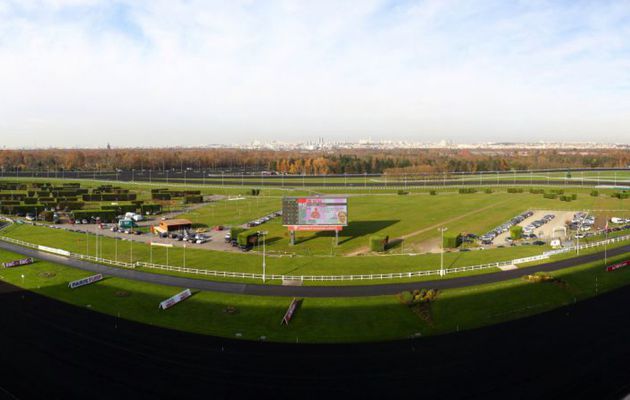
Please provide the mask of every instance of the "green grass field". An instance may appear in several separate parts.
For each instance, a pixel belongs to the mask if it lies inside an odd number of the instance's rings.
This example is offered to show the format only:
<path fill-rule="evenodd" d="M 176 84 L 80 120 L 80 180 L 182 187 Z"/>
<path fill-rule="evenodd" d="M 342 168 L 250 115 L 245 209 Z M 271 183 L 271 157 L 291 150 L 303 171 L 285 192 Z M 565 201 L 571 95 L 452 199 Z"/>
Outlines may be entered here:
<path fill-rule="evenodd" d="M 98 312 L 162 327 L 211 335 L 245 339 L 287 342 L 348 342 L 393 340 L 412 336 L 441 334 L 459 330 L 471 329 L 539 313 L 594 296 L 630 283 L 630 269 L 622 269 L 611 273 L 605 272 L 600 261 L 552 273 L 563 283 L 529 283 L 522 279 L 506 281 L 496 284 L 441 291 L 429 309 L 430 318 L 421 318 L 408 307 L 400 303 L 395 296 L 385 296 L 358 298 L 306 298 L 289 326 L 280 326 L 280 320 L 290 302 L 290 298 L 231 295 L 208 292 L 197 292 L 189 299 L 166 311 L 157 309 L 158 303 L 182 289 L 107 277 L 103 281 L 74 290 L 67 289 L 68 282 L 88 276 L 88 273 L 52 263 L 38 261 L 33 265 L 0 270 L 0 279 L 40 294 Z M 0 262 L 17 259 L 21 256 L 0 250 Z M 237 308 L 235 315 L 224 312 L 228 306 Z M 609 260 L 611 264 L 628 257 L 622 256 Z"/>

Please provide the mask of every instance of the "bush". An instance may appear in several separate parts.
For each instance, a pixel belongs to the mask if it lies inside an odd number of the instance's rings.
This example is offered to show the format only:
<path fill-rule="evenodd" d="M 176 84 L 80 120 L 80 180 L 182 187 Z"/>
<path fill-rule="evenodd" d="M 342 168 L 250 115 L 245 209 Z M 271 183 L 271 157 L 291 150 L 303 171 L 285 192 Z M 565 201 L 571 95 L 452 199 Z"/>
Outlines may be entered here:
<path fill-rule="evenodd" d="M 388 239 L 386 236 L 374 235 L 376 236 L 371 236 L 369 239 L 369 245 L 370 251 L 381 252 L 385 251 Z"/>
<path fill-rule="evenodd" d="M 236 227 L 231 227 L 230 232 L 230 237 L 235 241 L 240 233 L 246 231 L 243 228 L 235 226 Z"/>
<path fill-rule="evenodd" d="M 489 188 L 486 188 L 484 191 L 484 193 L 489 194 L 493 193 L 493 190 Z"/>
<path fill-rule="evenodd" d="M 520 239 L 522 237 L 523 231 L 523 227 L 518 225 L 513 225 L 515 226 L 510 227 L 510 235 L 511 239 L 516 240 Z"/>
<path fill-rule="evenodd" d="M 89 219 L 93 217 L 95 218 L 98 217 L 103 222 L 113 222 L 116 217 L 117 212 L 110 210 L 76 210 L 72 212 L 74 219 Z"/>
<path fill-rule="evenodd" d="M 542 189 L 533 189 L 533 188 L 528 191 L 532 194 L 543 194 L 546 192 Z"/>
<path fill-rule="evenodd" d="M 258 196 L 260 193 L 260 189 L 251 189 L 250 192 L 251 195 L 254 196 Z"/>
<path fill-rule="evenodd" d="M 507 193 L 523 193 L 523 189 L 521 188 L 508 188 L 507 191 Z"/>
<path fill-rule="evenodd" d="M 163 207 L 159 204 L 142 204 L 140 207 L 142 215 L 143 214 L 147 214 L 147 212 L 150 214 L 157 214 L 161 212 Z"/>
<path fill-rule="evenodd" d="M 595 197 L 599 196 L 599 194 L 598 190 L 592 190 L 590 194 L 591 196 Z"/>
<path fill-rule="evenodd" d="M 543 194 L 543 197 L 549 199 L 555 199 L 557 198 L 557 194 L 553 193 L 547 193 Z"/>
<path fill-rule="evenodd" d="M 203 203 L 203 196 L 201 195 L 190 195 L 192 196 L 188 196 L 184 197 L 184 204 L 194 204 Z"/>
<path fill-rule="evenodd" d="M 462 237 L 460 233 L 454 234 L 456 233 L 448 233 L 448 232 L 444 234 L 443 241 L 443 247 L 446 248 L 455 248 L 459 246 L 462 242 Z"/>
<path fill-rule="evenodd" d="M 621 199 L 627 199 L 629 195 L 628 194 L 627 192 L 616 192 L 611 195 L 611 197 Z"/>
<path fill-rule="evenodd" d="M 438 193 L 434 190 L 430 190 L 429 193 L 431 195 L 435 195 Z"/>
<path fill-rule="evenodd" d="M 473 188 L 460 188 L 459 191 L 460 194 L 469 194 L 476 193 L 477 191 L 477 189 Z"/>
<path fill-rule="evenodd" d="M 577 194 L 575 193 L 573 194 L 571 194 L 571 199 L 573 200 L 577 200 Z"/>
<path fill-rule="evenodd" d="M 400 190 L 398 190 L 397 194 L 400 195 L 408 195 L 409 193 L 408 191 Z"/>
<path fill-rule="evenodd" d="M 569 202 L 572 200 L 572 196 L 564 195 L 563 195 L 558 198 L 562 201 Z"/>

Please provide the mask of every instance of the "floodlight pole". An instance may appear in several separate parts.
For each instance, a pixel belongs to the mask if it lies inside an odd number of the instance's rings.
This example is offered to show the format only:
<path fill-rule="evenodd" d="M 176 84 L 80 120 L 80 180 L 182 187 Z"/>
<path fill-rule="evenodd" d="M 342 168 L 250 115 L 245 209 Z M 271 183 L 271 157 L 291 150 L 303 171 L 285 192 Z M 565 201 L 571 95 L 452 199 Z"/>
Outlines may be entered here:
<path fill-rule="evenodd" d="M 262 269 L 262 279 L 263 283 L 265 282 L 266 278 L 266 248 L 265 237 L 268 233 L 268 231 L 258 231 L 257 233 L 262 236 L 263 242 L 263 248 Z"/>
<path fill-rule="evenodd" d="M 440 256 L 441 261 L 440 268 L 440 276 L 444 276 L 445 275 L 444 266 L 444 232 L 448 229 L 445 227 L 443 227 L 438 230 L 441 232 L 441 251 Z"/>

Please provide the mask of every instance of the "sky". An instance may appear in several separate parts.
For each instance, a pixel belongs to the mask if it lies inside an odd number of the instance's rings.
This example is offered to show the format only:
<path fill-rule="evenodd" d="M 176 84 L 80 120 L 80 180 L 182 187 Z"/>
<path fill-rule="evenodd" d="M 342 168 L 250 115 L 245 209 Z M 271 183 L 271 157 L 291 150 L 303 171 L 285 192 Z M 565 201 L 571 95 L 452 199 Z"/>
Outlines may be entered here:
<path fill-rule="evenodd" d="M 328 141 L 397 140 L 433 142 L 447 139 L 457 143 L 545 141 L 586 141 L 630 143 L 630 0 L 605 1 L 431 0 L 422 1 L 382 0 L 253 1 L 139 0 L 0 0 L 0 148 L 138 146 L 185 146 L 278 141 L 299 142 L 323 138 Z"/>

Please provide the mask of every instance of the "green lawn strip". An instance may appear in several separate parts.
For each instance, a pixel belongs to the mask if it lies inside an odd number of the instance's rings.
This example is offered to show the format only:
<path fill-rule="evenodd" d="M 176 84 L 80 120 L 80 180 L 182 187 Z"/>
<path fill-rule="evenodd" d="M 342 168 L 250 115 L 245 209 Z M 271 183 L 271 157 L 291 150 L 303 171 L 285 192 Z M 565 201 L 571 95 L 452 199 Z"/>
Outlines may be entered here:
<path fill-rule="evenodd" d="M 435 253 L 413 256 L 372 256 L 338 257 L 299 256 L 295 257 L 267 257 L 267 273 L 289 275 L 328 275 L 403 272 L 438 269 L 440 264 L 440 254 Z M 62 249 L 81 254 L 96 256 L 97 236 L 24 224 L 12 226 L 2 231 L 2 235 L 29 242 Z M 255 253 L 226 252 L 188 248 L 186 252 L 186 266 L 196 268 L 229 271 L 261 273 L 261 254 Z M 130 262 L 140 261 L 166 264 L 167 249 L 156 247 L 152 249 L 148 244 L 121 240 L 101 236 L 99 240 L 99 256 L 110 259 L 121 261 Z M 544 250 L 542 246 L 518 246 L 520 247 L 464 252 L 445 253 L 444 259 L 445 268 L 483 264 L 540 254 Z M 184 249 L 180 247 L 168 248 L 168 265 L 184 266 Z"/>
<path fill-rule="evenodd" d="M 383 296 L 364 298 L 351 298 L 305 299 L 290 326 L 281 326 L 279 321 L 289 303 L 288 298 L 233 295 L 205 292 L 195 293 L 193 297 L 167 311 L 158 310 L 157 303 L 181 290 L 176 288 L 112 278 L 74 290 L 67 289 L 67 282 L 89 275 L 82 271 L 50 263 L 37 261 L 34 265 L 0 270 L 0 279 L 44 295 L 99 312 L 158 326 L 204 334 L 231 337 L 258 340 L 264 335 L 269 341 L 300 342 L 340 342 L 389 340 L 408 337 L 415 334 L 430 335 L 480 327 L 543 312 L 611 290 L 630 283 L 630 268 L 605 273 L 602 262 L 595 262 L 555 272 L 550 275 L 562 280 L 563 286 L 547 282 L 531 283 L 521 279 L 467 288 L 443 290 L 430 307 L 431 321 L 421 319 L 407 307 L 399 303 L 395 296 Z M 13 260 L 21 256 L 0 250 L 0 262 Z M 611 258 L 610 263 L 628 259 L 625 255 Z M 224 312 L 229 305 L 237 309 L 235 315 Z"/>
<path fill-rule="evenodd" d="M 264 336 L 270 341 L 293 342 L 337 342 L 391 340 L 409 336 L 421 328 L 417 317 L 400 305 L 394 296 L 385 296 L 362 298 L 333 298 L 327 299 L 311 298 L 305 299 L 289 326 L 280 325 L 280 321 L 290 302 L 291 298 L 235 295 L 207 292 L 196 292 L 192 297 L 168 310 L 158 310 L 158 303 L 178 292 L 182 289 L 109 277 L 100 282 L 72 290 L 67 287 L 67 282 L 89 276 L 86 272 L 46 262 L 39 261 L 32 265 L 9 269 L 0 269 L 0 279 L 43 295 L 82 307 L 89 306 L 90 310 L 158 326 L 197 333 L 219 336 L 257 340 Z M 0 250 L 0 262 L 17 259 L 21 256 Z M 236 313 L 232 314 L 225 311 L 228 306 L 236 307 Z M 22 283 L 21 274 L 26 277 Z"/>
<path fill-rule="evenodd" d="M 630 268 L 625 268 L 612 272 L 606 272 L 602 260 L 550 273 L 550 275 L 564 281 L 563 285 L 547 282 L 532 283 L 522 279 L 518 279 L 492 284 L 443 291 L 432 308 L 435 324 L 425 331 L 430 335 L 449 332 L 456 330 L 470 329 L 536 314 L 578 301 L 630 284 Z M 608 265 L 630 258 L 628 254 L 609 258 Z"/>
<path fill-rule="evenodd" d="M 381 273 L 439 269 L 439 253 L 417 256 L 381 256 L 268 258 L 267 274 L 304 275 L 326 275 Z M 96 236 L 87 235 L 27 225 L 19 226 L 15 225 L 7 228 L 1 234 L 45 245 L 60 247 L 72 251 L 85 253 L 86 235 L 89 239 L 89 249 L 93 252 L 96 246 Z M 186 254 L 186 266 L 196 268 L 258 273 L 262 272 L 260 255 L 252 254 L 229 253 L 189 249 Z M 492 258 L 499 261 L 542 254 L 542 246 L 519 246 L 519 247 L 477 251 L 445 253 L 445 268 L 449 268 L 493 262 Z M 439 277 L 433 276 L 381 280 L 305 281 L 304 285 L 367 285 L 371 284 L 433 280 Z M 261 283 L 258 279 L 226 278 L 151 269 L 139 268 L 148 272 L 219 281 Z M 171 248 L 169 252 L 169 265 L 183 266 L 183 248 Z M 134 243 L 134 260 L 149 260 L 149 245 Z M 131 248 L 131 241 L 118 241 L 118 260 L 128 261 Z M 114 239 L 101 238 L 101 246 L 104 256 L 113 258 Z M 550 260 L 546 260 L 520 265 L 521 268 L 557 260 L 574 257 L 574 252 L 553 256 Z M 461 276 L 497 272 L 496 267 L 482 270 L 447 275 L 445 279 Z M 153 262 L 166 263 L 166 250 L 161 248 L 153 248 Z M 602 246 L 582 250 L 581 255 L 602 251 Z M 630 243 L 626 241 L 617 243 L 609 249 Z M 280 280 L 272 280 L 268 284 L 280 284 Z"/>

